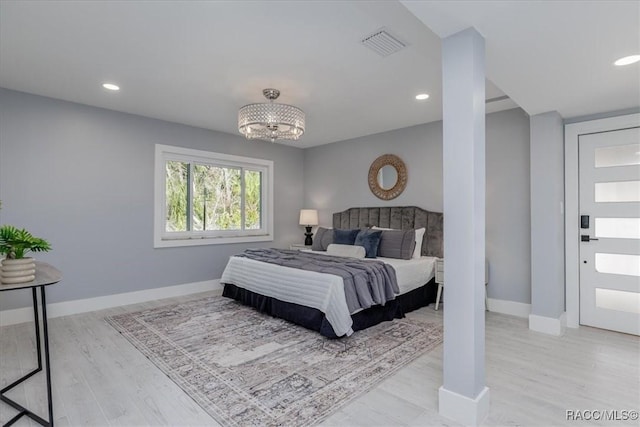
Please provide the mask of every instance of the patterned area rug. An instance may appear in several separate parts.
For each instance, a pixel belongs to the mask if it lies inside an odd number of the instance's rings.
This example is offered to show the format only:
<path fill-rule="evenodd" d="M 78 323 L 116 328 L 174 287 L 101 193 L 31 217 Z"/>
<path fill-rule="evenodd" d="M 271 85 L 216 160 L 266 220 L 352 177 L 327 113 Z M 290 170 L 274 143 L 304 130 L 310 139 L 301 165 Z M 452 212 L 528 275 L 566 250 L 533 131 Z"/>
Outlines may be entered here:
<path fill-rule="evenodd" d="M 105 319 L 212 416 L 224 426 L 275 425 L 312 425 L 318 423 L 357 396 L 369 390 L 385 378 L 419 356 L 433 349 L 442 342 L 442 328 L 437 325 L 409 319 L 398 319 L 356 332 L 350 338 L 328 339 L 316 333 L 288 322 L 265 315 L 226 298 L 210 297 L 184 303 L 110 317 Z"/>

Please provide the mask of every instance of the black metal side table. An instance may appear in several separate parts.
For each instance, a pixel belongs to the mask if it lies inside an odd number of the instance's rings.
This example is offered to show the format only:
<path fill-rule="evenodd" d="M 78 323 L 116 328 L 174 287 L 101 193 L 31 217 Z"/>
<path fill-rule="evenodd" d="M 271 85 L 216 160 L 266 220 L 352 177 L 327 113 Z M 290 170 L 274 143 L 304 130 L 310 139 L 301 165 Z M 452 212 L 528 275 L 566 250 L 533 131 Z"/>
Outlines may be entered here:
<path fill-rule="evenodd" d="M 9 426 L 13 424 L 20 418 L 25 415 L 42 425 L 53 427 L 53 414 L 50 365 L 47 318 L 46 307 L 45 287 L 56 283 L 60 281 L 62 277 L 62 273 L 49 264 L 41 262 L 36 262 L 36 268 L 35 279 L 30 282 L 18 284 L 0 284 L 0 291 L 7 291 L 31 288 L 32 292 L 36 341 L 37 351 L 38 367 L 32 371 L 0 390 L 0 400 L 20 412 L 7 422 L 4 426 Z M 48 414 L 49 422 L 18 403 L 7 397 L 5 393 L 34 375 L 43 370 L 43 365 L 45 370 L 48 405 Z M 44 349 L 44 364 L 41 346 L 39 311 L 37 301 L 37 288 L 40 288 L 41 299 L 42 321 Z"/>

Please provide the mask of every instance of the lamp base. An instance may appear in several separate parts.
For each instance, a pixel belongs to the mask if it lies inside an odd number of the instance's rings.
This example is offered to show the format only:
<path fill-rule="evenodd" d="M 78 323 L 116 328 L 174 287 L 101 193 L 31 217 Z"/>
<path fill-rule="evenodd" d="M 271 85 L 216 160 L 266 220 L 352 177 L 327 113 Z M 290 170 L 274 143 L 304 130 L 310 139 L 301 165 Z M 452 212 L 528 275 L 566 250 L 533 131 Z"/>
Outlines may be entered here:
<path fill-rule="evenodd" d="M 311 246 L 313 243 L 312 237 L 313 233 L 311 232 L 312 228 L 311 226 L 307 226 L 305 227 L 306 231 L 305 235 L 306 237 L 304 242 L 305 246 Z"/>

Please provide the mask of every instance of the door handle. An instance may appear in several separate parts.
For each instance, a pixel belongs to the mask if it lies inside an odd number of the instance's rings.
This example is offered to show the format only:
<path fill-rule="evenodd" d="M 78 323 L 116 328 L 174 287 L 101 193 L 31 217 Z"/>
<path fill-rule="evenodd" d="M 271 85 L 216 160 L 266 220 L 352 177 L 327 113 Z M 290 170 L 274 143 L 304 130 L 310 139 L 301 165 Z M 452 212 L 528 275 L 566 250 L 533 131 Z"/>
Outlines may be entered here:
<path fill-rule="evenodd" d="M 596 238 L 592 238 L 588 235 L 581 235 L 581 242 L 597 241 L 600 239 Z"/>

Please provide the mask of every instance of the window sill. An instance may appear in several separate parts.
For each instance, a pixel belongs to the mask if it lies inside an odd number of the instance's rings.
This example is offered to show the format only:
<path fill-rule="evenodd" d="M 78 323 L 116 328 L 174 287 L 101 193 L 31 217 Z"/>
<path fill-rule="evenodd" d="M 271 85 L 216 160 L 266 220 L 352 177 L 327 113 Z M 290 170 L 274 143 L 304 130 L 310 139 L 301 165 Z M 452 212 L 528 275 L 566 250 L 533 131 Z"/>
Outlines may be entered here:
<path fill-rule="evenodd" d="M 256 242 L 273 241 L 273 235 L 261 235 L 259 236 L 224 237 L 195 238 L 193 239 L 156 239 L 154 242 L 154 248 L 178 247 L 195 246 L 226 244 L 247 243 Z"/>

